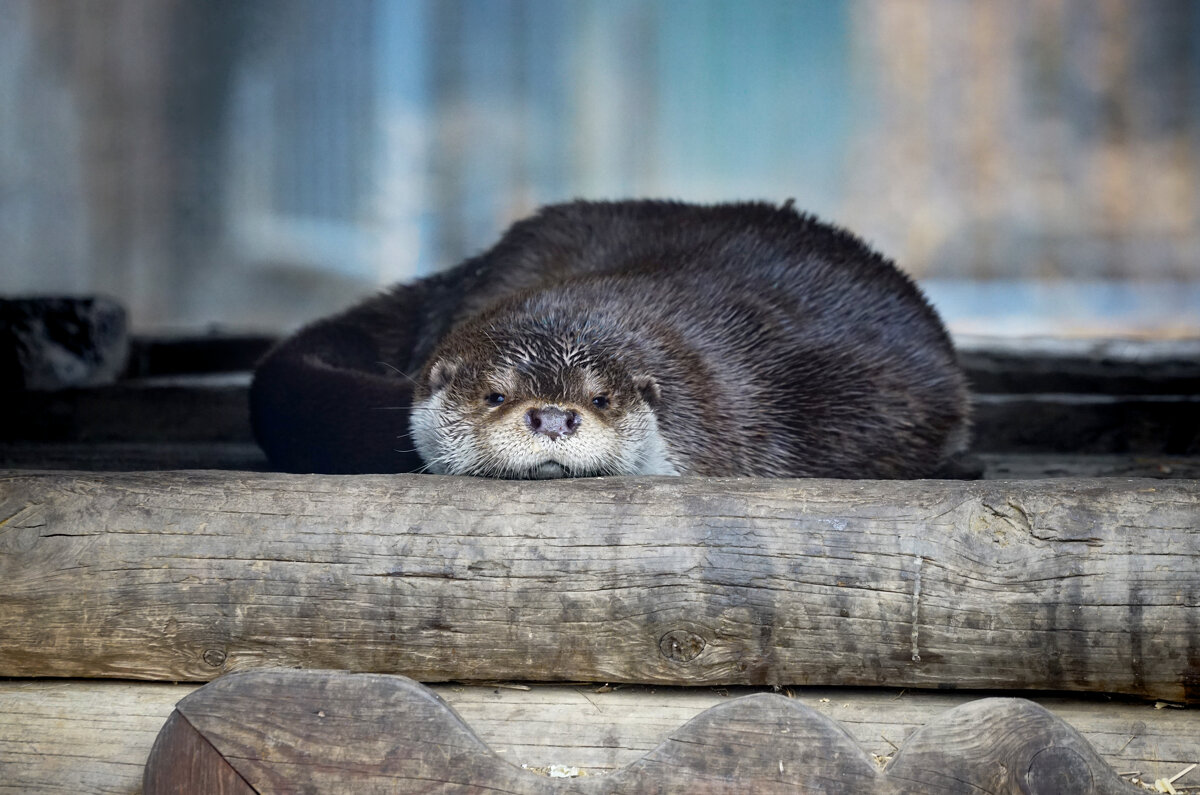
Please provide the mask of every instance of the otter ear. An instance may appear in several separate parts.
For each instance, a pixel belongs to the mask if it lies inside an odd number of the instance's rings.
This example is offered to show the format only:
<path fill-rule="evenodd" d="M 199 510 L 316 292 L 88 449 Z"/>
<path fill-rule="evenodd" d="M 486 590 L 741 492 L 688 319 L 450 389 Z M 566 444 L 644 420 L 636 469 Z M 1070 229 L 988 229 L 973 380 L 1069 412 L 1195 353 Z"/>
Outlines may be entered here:
<path fill-rule="evenodd" d="M 651 408 L 657 407 L 661 401 L 661 389 L 656 379 L 648 375 L 644 375 L 635 378 L 634 383 L 635 387 L 639 392 L 643 398 Z"/>
<path fill-rule="evenodd" d="M 430 370 L 429 379 L 431 392 L 437 392 L 445 388 L 453 378 L 456 373 L 458 368 L 458 364 L 452 361 L 443 359 L 434 363 Z"/>

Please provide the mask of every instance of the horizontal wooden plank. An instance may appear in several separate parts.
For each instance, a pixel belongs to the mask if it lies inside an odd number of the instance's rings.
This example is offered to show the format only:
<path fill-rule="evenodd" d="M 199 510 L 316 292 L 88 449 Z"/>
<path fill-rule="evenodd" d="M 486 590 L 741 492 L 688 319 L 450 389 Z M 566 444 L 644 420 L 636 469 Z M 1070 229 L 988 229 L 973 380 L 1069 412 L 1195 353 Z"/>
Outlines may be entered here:
<path fill-rule="evenodd" d="M 1057 395 L 975 395 L 973 399 L 973 450 L 979 452 L 1031 452 L 1118 453 L 1200 455 L 1200 396 L 1124 397 L 1061 394 Z"/>
<path fill-rule="evenodd" d="M 760 690 L 740 687 L 727 689 L 581 685 L 479 686 L 449 684 L 432 687 L 494 752 L 512 764 L 545 771 L 553 766 L 595 776 L 633 763 L 705 709 Z M 90 680 L 9 680 L 0 683 L 0 792 L 91 792 L 132 793 L 140 791 L 142 769 L 158 731 L 178 700 L 197 686 Z M 1074 727 L 1119 772 L 1137 771 L 1144 782 L 1172 776 L 1200 759 L 1200 711 L 1155 707 L 1149 703 L 1035 695 L 1034 700 Z M 891 755 L 915 731 L 947 711 L 984 694 L 833 688 L 801 688 L 783 692 L 842 725 L 865 752 L 882 759 Z M 1200 769 L 1177 781 L 1177 785 L 1200 784 Z"/>
<path fill-rule="evenodd" d="M 83 471 L 151 471 L 193 469 L 204 469 L 265 471 L 271 467 L 259 445 L 249 442 L 0 442 L 0 469 L 76 470 Z M 1200 470 L 1200 456 L 1195 460 Z"/>
<path fill-rule="evenodd" d="M 1126 478 L 1200 479 L 1200 456 L 1181 456 L 1137 454 L 1020 453 L 1019 453 L 983 453 L 973 457 L 982 470 L 982 478 L 989 480 L 1022 480 L 1052 478 Z"/>
<path fill-rule="evenodd" d="M 306 476 L 175 472 L 110 474 L 12 473 L 0 479 L 0 626 L 0 675 L 206 680 L 228 671 L 275 665 L 402 673 L 423 681 L 506 679 L 702 684 L 832 684 L 1092 690 L 1200 701 L 1200 485 L 1195 481 L 882 482 L 675 478 L 619 478 L 529 483 L 426 476 Z"/>
<path fill-rule="evenodd" d="M 74 793 L 140 793 L 142 772 L 153 741 L 178 700 L 194 690 L 196 686 L 151 683 L 47 681 L 0 681 L 0 792 L 15 793 L 43 792 Z"/>
<path fill-rule="evenodd" d="M 114 442 L 253 442 L 248 410 L 248 373 L 235 376 L 154 381 L 127 381 L 111 386 L 50 392 L 11 391 L 4 396 L 6 411 L 0 414 L 0 439 L 8 441 Z"/>
<path fill-rule="evenodd" d="M 1200 395 L 1200 339 L 1164 340 L 1134 340 L 967 337 L 959 336 L 955 341 L 961 364 L 975 393 L 1082 393 L 1114 395 Z"/>
<path fill-rule="evenodd" d="M 558 765 L 603 773 L 631 763 L 658 745 L 669 733 L 705 709 L 760 689 L 744 687 L 707 688 L 589 685 L 535 685 L 526 690 L 507 685 L 493 687 L 447 684 L 431 686 L 498 754 L 515 763 L 543 769 Z M 1076 728 L 1115 770 L 1139 772 L 1147 780 L 1170 776 L 1200 758 L 1200 712 L 1131 700 L 1024 694 Z M 883 761 L 913 733 L 948 710 L 989 694 L 888 689 L 803 687 L 779 691 L 838 722 L 864 751 Z"/>

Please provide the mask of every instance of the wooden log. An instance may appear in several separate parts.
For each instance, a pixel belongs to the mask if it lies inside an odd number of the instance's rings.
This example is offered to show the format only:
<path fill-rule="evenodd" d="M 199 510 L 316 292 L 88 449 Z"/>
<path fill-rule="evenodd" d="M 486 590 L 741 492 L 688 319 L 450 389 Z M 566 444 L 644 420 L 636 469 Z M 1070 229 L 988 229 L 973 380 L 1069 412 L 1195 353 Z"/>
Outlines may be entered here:
<path fill-rule="evenodd" d="M 228 671 L 277 666 L 402 673 L 426 681 L 505 679 L 707 684 L 829 684 L 1106 691 L 1185 701 L 1200 701 L 1200 489 L 1195 481 L 884 482 L 674 478 L 596 479 L 531 483 L 427 476 L 308 476 L 176 472 L 107 474 L 14 473 L 0 479 L 0 675 L 110 677 L 202 682 Z"/>
<path fill-rule="evenodd" d="M 133 793 L 141 790 L 142 770 L 158 732 L 180 698 L 195 690 L 197 686 L 94 680 L 9 680 L 0 683 L 0 792 L 78 793 L 83 792 Z M 673 688 L 638 686 L 613 687 L 592 685 L 470 686 L 448 684 L 431 686 L 495 754 L 517 767 L 579 769 L 582 775 L 596 776 L 630 765 L 660 745 L 671 733 L 708 708 L 757 691 L 752 688 Z M 1138 772 L 1143 782 L 1172 777 L 1200 758 L 1200 711 L 1156 707 L 1149 703 L 1038 695 L 1035 701 L 1077 729 L 1115 771 Z M 804 688 L 782 692 L 835 721 L 849 732 L 856 744 L 878 761 L 890 756 L 915 732 L 948 711 L 976 698 L 977 694 L 866 689 Z M 1176 781 L 1177 787 L 1200 782 L 1199 768 Z"/>
<path fill-rule="evenodd" d="M 765 693 L 737 698 L 705 710 L 636 762 L 603 777 L 568 781 L 540 778 L 500 758 L 434 692 L 402 677 L 324 672 L 262 671 L 221 678 L 184 698 L 156 742 L 146 766 L 145 792 L 207 792 L 195 782 L 221 780 L 235 785 L 226 791 L 292 791 L 301 786 L 329 792 L 424 792 L 445 786 L 514 793 L 587 792 L 591 793 L 712 792 L 842 793 L 846 792 L 951 794 L 963 792 L 1043 794 L 1077 791 L 1102 795 L 1130 790 L 1076 731 L 1041 707 L 1023 699 L 983 699 L 958 707 L 914 734 L 883 771 L 842 728 L 818 712 L 785 697 Z"/>

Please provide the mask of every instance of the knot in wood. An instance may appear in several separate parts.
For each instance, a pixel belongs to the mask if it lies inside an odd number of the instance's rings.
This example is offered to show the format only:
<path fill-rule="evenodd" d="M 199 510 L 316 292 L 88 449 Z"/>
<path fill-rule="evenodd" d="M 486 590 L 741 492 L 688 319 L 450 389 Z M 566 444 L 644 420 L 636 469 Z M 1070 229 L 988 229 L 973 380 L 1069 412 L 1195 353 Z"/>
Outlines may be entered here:
<path fill-rule="evenodd" d="M 659 649 L 663 656 L 670 660 L 677 662 L 689 662 L 696 659 L 706 646 L 706 641 L 698 634 L 685 630 L 671 630 L 662 636 L 659 641 Z"/>
<path fill-rule="evenodd" d="M 1067 792 L 1093 792 L 1093 776 L 1087 760 L 1075 750 L 1067 747 L 1058 746 L 1043 749 L 1034 755 L 1025 774 L 1025 781 L 1029 795 L 1050 795 Z"/>
<path fill-rule="evenodd" d="M 223 650 L 215 648 L 211 648 L 204 651 L 202 655 L 203 662 L 212 667 L 219 667 L 223 666 L 227 658 L 227 653 Z"/>

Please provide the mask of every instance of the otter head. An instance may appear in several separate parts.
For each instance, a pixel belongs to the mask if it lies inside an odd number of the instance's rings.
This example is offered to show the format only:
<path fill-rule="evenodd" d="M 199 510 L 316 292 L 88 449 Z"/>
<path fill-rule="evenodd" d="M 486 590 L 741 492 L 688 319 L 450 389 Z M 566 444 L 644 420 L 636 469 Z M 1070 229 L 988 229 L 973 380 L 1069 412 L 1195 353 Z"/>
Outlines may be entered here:
<path fill-rule="evenodd" d="M 430 472 L 512 478 L 543 478 L 630 474 L 675 474 L 653 412 L 659 389 L 653 378 L 623 359 L 618 348 L 577 324 L 527 322 L 507 317 L 504 322 L 478 323 L 452 331 L 434 353 L 418 381 L 410 425 L 415 445 Z"/>

